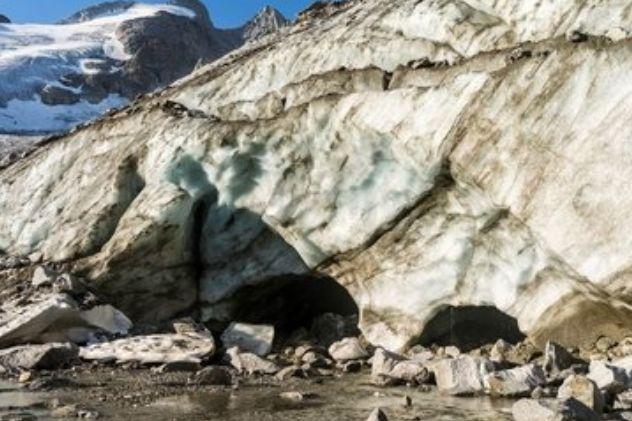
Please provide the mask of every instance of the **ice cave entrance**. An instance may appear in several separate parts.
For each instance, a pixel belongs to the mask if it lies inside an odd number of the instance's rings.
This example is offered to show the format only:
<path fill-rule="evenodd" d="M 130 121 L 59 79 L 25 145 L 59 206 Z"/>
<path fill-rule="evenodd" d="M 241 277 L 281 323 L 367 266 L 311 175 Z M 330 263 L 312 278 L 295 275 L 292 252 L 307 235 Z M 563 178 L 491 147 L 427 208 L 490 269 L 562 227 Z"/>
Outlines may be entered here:
<path fill-rule="evenodd" d="M 355 301 L 344 287 L 331 278 L 311 276 L 285 276 L 272 279 L 262 284 L 244 287 L 237 292 L 233 299 L 239 304 L 235 307 L 237 311 L 233 318 L 241 322 L 274 325 L 278 336 L 287 337 L 300 328 L 310 329 L 315 318 L 326 313 L 330 313 L 346 316 L 357 315 L 359 311 Z"/>
<path fill-rule="evenodd" d="M 517 320 L 492 306 L 446 306 L 435 315 L 426 325 L 419 340 L 420 344 L 426 346 L 434 344 L 442 346 L 455 345 L 461 350 L 466 352 L 501 339 L 514 344 L 524 339 L 525 335 L 519 330 Z"/>

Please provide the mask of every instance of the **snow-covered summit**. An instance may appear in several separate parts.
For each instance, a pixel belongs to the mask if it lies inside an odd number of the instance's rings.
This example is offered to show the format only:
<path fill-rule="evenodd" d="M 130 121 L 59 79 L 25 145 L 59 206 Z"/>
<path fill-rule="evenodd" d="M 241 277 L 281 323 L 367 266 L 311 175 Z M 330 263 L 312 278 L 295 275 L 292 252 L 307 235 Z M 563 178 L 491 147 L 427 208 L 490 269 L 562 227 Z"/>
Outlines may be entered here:
<path fill-rule="evenodd" d="M 161 63 L 138 63 L 137 52 L 150 37 L 142 35 L 145 28 L 152 26 L 151 40 L 164 50 L 172 47 L 178 35 L 194 41 L 195 53 L 212 55 L 212 36 L 192 19 L 196 16 L 192 10 L 172 4 L 135 4 L 127 2 L 112 2 L 81 11 L 67 19 L 65 24 L 52 25 L 34 24 L 0 24 L 0 133 L 39 133 L 60 131 L 96 116 L 109 108 L 120 106 L 137 94 L 167 83 L 172 80 L 147 80 L 140 74 L 147 66 L 158 67 L 155 73 L 161 74 Z M 167 73 L 180 77 L 188 73 L 201 56 L 164 66 L 183 66 Z M 160 56 L 154 51 L 152 59 Z M 222 51 L 217 51 L 215 56 L 221 55 Z"/>

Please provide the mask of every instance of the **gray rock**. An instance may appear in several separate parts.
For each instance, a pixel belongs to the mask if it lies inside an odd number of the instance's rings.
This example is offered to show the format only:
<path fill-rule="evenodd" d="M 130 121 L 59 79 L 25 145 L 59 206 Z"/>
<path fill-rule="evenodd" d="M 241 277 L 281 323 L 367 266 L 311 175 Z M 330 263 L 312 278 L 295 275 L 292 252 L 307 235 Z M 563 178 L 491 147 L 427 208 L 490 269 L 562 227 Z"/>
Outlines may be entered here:
<path fill-rule="evenodd" d="M 240 373 L 245 373 L 249 375 L 256 374 L 266 374 L 270 375 L 276 373 L 281 369 L 274 363 L 266 360 L 253 353 L 241 353 L 237 347 L 233 347 L 226 351 L 226 355 L 231 365 Z"/>
<path fill-rule="evenodd" d="M 49 105 L 71 105 L 75 104 L 80 101 L 80 96 L 76 93 L 68 89 L 57 86 L 47 85 L 39 92 L 42 103 Z"/>
<path fill-rule="evenodd" d="M 502 339 L 499 339 L 493 346 L 490 352 L 490 360 L 501 363 L 507 361 L 508 357 L 512 350 L 514 346 Z"/>
<path fill-rule="evenodd" d="M 133 324 L 129 318 L 119 310 L 108 304 L 106 305 L 100 305 L 81 312 L 80 317 L 88 324 L 93 327 L 95 327 L 114 335 L 126 335 L 133 326 Z"/>
<path fill-rule="evenodd" d="M 614 409 L 621 409 L 628 410 L 632 409 L 632 390 L 627 390 L 623 392 L 616 395 L 614 403 Z"/>
<path fill-rule="evenodd" d="M 161 364 L 173 362 L 189 362 L 198 363 L 213 356 L 216 348 L 212 337 L 189 334 L 156 334 L 124 338 L 109 342 L 90 345 L 80 348 L 80 357 L 86 360 L 93 360 L 103 362 L 116 361 L 120 363 L 132 362 L 142 364 Z"/>
<path fill-rule="evenodd" d="M 439 391 L 446 394 L 459 396 L 466 395 L 474 395 L 484 392 L 484 386 L 483 377 L 493 370 L 490 361 L 482 358 L 477 358 L 466 355 L 451 359 L 444 359 L 432 364 L 430 367 L 434 374 L 437 385 Z"/>
<path fill-rule="evenodd" d="M 511 369 L 494 372 L 485 376 L 484 381 L 487 391 L 494 396 L 521 397 L 525 397 L 530 396 L 535 387 L 546 385 L 546 376 L 544 370 L 538 364 L 530 364 Z"/>
<path fill-rule="evenodd" d="M 334 343 L 329 347 L 328 351 L 332 358 L 339 362 L 354 360 L 365 359 L 369 357 L 368 353 L 362 345 L 357 337 L 348 337 L 350 338 L 345 338 L 340 341 Z"/>
<path fill-rule="evenodd" d="M 270 353 L 273 344 L 275 332 L 273 326 L 269 325 L 259 325 L 240 323 L 232 323 L 224 332 L 221 336 L 225 348 L 239 347 L 240 350 L 252 353 L 262 357 Z"/>
<path fill-rule="evenodd" d="M 371 413 L 367 419 L 367 421 L 388 421 L 388 418 L 381 408 L 375 408 Z"/>
<path fill-rule="evenodd" d="M 23 304 L 21 300 L 12 300 L 3 304 L 0 316 L 0 347 L 29 343 L 38 343 L 43 333 L 49 330 L 60 320 L 72 319 L 77 311 L 77 303 L 65 294 L 49 294 L 40 296 L 32 296 L 29 303 Z"/>
<path fill-rule="evenodd" d="M 580 375 L 570 375 L 563 383 L 559 389 L 557 397 L 560 399 L 565 400 L 569 398 L 574 398 L 593 410 L 598 413 L 602 412 L 605 403 L 604 398 L 596 383 L 584 376 Z"/>
<path fill-rule="evenodd" d="M 45 266 L 38 266 L 35 270 L 32 277 L 31 284 L 36 288 L 44 286 L 51 286 L 58 275 L 56 272 Z"/>
<path fill-rule="evenodd" d="M 512 414 L 515 421 L 596 421 L 600 419 L 599 415 L 583 404 L 572 398 L 564 401 L 549 399 L 522 399 L 515 403 L 512 408 Z"/>
<path fill-rule="evenodd" d="M 282 381 L 286 381 L 291 378 L 302 378 L 306 377 L 306 371 L 301 367 L 293 365 L 294 366 L 289 366 L 282 369 L 275 375 L 276 379 Z"/>
<path fill-rule="evenodd" d="M 56 369 L 64 366 L 70 363 L 78 357 L 78 349 L 74 344 L 64 343 L 51 343 L 40 345 L 24 345 L 0 350 L 0 365 L 13 369 Z"/>
<path fill-rule="evenodd" d="M 173 362 L 168 362 L 159 367 L 157 371 L 159 373 L 187 372 L 197 372 L 200 368 L 200 363 L 193 361 L 171 361 Z"/>
<path fill-rule="evenodd" d="M 417 385 L 423 384 L 429 382 L 431 378 L 431 372 L 420 362 L 412 360 L 407 361 L 401 361 L 395 364 L 392 370 L 387 375 L 392 378 L 400 380 L 406 383 Z"/>
<path fill-rule="evenodd" d="M 220 366 L 210 366 L 204 368 L 196 373 L 193 379 L 193 382 L 200 385 L 217 386 L 230 386 L 233 381 L 233 377 L 231 372 L 228 368 Z"/>
<path fill-rule="evenodd" d="M 557 373 L 570 367 L 576 360 L 564 347 L 552 341 L 548 341 L 545 346 L 544 355 L 544 367 L 547 372 L 553 374 Z"/>
<path fill-rule="evenodd" d="M 300 392 L 295 391 L 292 391 L 288 392 L 283 392 L 278 395 L 283 399 L 285 399 L 295 401 L 302 401 L 306 398 L 304 394 Z"/>
<path fill-rule="evenodd" d="M 613 393 L 617 393 L 625 390 L 628 382 L 628 376 L 624 368 L 619 367 L 603 360 L 595 360 L 590 362 L 589 368 L 588 379 L 592 380 L 601 390 Z"/>

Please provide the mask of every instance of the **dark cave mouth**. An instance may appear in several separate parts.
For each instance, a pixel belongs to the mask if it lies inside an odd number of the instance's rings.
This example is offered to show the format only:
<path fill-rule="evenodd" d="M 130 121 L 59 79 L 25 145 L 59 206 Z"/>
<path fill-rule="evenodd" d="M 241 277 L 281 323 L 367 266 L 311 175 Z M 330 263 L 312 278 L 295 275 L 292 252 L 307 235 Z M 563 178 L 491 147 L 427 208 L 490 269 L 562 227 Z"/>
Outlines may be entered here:
<path fill-rule="evenodd" d="M 348 317 L 357 317 L 359 311 L 355 302 L 347 290 L 333 279 L 328 277 L 308 276 L 292 276 L 277 277 L 256 285 L 243 287 L 231 298 L 234 310 L 232 319 L 239 322 L 257 324 L 269 324 L 275 327 L 276 336 L 279 341 L 285 340 L 298 330 L 303 329 L 310 331 L 315 319 L 327 313 Z"/>
<path fill-rule="evenodd" d="M 443 346 L 455 345 L 462 351 L 467 352 L 487 344 L 493 343 L 500 339 L 515 345 L 526 337 L 520 330 L 516 319 L 492 306 L 446 306 L 435 315 L 426 325 L 422 333 L 418 339 L 417 343 L 424 346 L 438 345 Z"/>

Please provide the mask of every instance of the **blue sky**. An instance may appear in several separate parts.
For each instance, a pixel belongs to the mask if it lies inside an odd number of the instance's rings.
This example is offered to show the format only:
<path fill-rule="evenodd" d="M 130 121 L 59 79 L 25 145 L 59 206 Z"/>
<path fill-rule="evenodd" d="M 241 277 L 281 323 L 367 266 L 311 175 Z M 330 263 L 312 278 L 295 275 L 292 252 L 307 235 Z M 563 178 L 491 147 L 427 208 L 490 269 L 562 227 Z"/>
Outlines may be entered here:
<path fill-rule="evenodd" d="M 298 12 L 314 1 L 312 0 L 203 0 L 210 12 L 215 25 L 219 27 L 235 27 L 241 25 L 266 5 L 273 5 L 289 18 L 294 18 Z M 54 22 L 69 15 L 78 10 L 87 6 L 103 2 L 103 0 L 0 0 L 0 14 L 4 14 L 16 23 L 35 22 Z M 166 2 L 166 0 L 143 0 L 140 2 L 148 2 L 155 3 Z"/>

